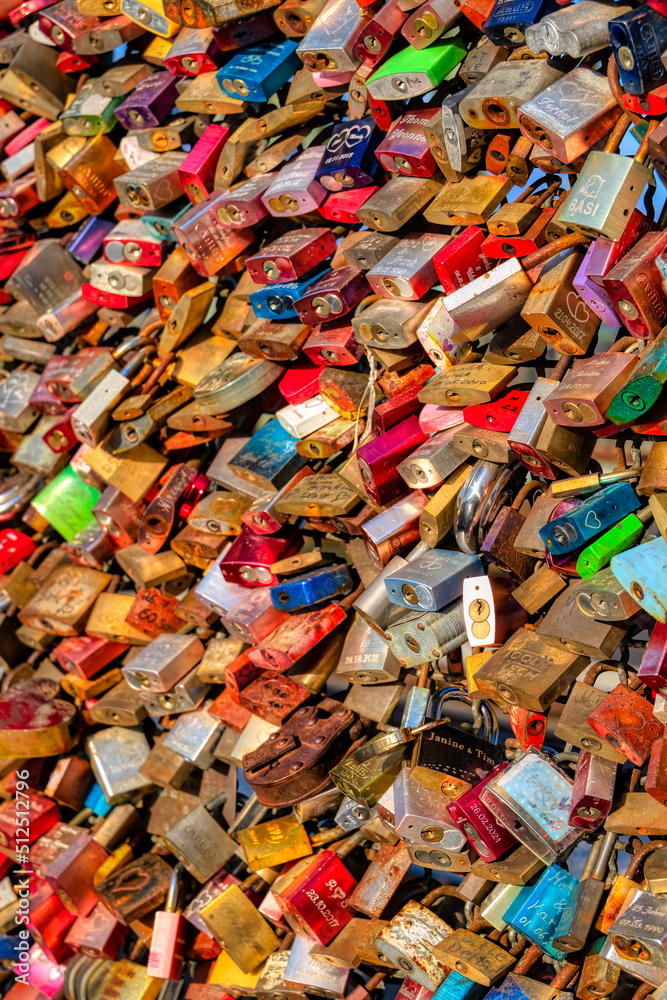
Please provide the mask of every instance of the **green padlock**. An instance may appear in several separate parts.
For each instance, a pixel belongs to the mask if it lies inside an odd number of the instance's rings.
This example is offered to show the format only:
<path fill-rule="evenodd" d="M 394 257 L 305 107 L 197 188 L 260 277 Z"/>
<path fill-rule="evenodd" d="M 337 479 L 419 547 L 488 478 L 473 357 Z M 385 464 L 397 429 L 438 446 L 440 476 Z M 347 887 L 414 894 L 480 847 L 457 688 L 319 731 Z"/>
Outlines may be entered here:
<path fill-rule="evenodd" d="M 124 97 L 111 97 L 99 91 L 92 82 L 84 85 L 61 116 L 63 127 L 66 134 L 87 137 L 111 132 L 117 122 L 114 112 Z"/>
<path fill-rule="evenodd" d="M 384 100 L 400 100 L 425 94 L 438 85 L 462 62 L 467 53 L 467 48 L 461 41 L 451 38 L 442 44 L 435 44 L 424 49 L 415 49 L 410 46 L 383 61 L 378 70 L 369 77 L 366 85 L 369 94 L 374 98 Z"/>
<path fill-rule="evenodd" d="M 66 541 L 70 541 L 85 527 L 94 520 L 92 510 L 101 495 L 96 488 L 84 482 L 69 464 L 65 469 L 41 490 L 33 499 L 32 505 Z"/>
<path fill-rule="evenodd" d="M 354 755 L 350 755 L 332 769 L 330 776 L 343 793 L 357 802 L 364 803 L 370 810 L 384 793 L 389 788 L 400 771 L 406 748 L 404 744 L 389 753 L 384 754 L 359 762 L 354 759 Z"/>
<path fill-rule="evenodd" d="M 607 418 L 617 425 L 637 422 L 654 404 L 658 398 L 667 379 L 667 327 L 655 339 L 649 346 L 633 371 L 630 379 L 613 398 L 607 412 Z"/>
<path fill-rule="evenodd" d="M 576 571 L 584 580 L 591 577 L 610 562 L 613 556 L 631 547 L 639 538 L 643 531 L 645 523 L 653 517 L 650 507 L 645 507 L 637 513 L 631 513 L 582 550 L 577 560 Z"/>

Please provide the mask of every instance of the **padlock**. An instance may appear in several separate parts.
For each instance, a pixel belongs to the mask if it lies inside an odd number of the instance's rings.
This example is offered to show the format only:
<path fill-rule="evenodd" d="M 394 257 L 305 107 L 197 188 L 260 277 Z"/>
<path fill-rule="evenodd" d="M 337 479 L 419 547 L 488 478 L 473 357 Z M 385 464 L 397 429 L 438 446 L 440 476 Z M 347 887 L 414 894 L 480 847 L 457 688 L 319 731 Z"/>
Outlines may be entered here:
<path fill-rule="evenodd" d="M 662 357 L 664 350 L 664 339 L 659 335 L 649 347 L 625 383 L 616 394 L 609 405 L 607 415 L 609 420 L 616 424 L 633 422 L 641 417 L 650 407 L 658 397 L 662 383 Z"/>
<path fill-rule="evenodd" d="M 577 602 L 577 584 L 572 585 L 558 597 L 541 622 L 538 631 L 540 636 L 551 646 L 585 655 L 602 658 L 612 655 L 623 637 L 623 631 L 621 627 L 612 623 L 598 622 L 581 611 Z M 563 639 L 563 633 L 567 633 L 568 639 Z"/>
<path fill-rule="evenodd" d="M 286 39 L 276 44 L 274 41 L 263 41 L 244 49 L 235 55 L 217 74 L 217 79 L 222 91 L 230 96 L 257 101 L 266 101 L 289 79 L 299 66 L 299 61 L 296 53 L 297 43 Z"/>
<path fill-rule="evenodd" d="M 295 302 L 295 308 L 302 323 L 311 325 L 325 319 L 335 319 L 348 313 L 360 303 L 369 290 L 369 285 L 363 272 L 346 266 L 330 271 L 313 281 L 299 296 Z"/>
<path fill-rule="evenodd" d="M 315 210 L 325 198 L 325 190 L 316 178 L 325 150 L 324 146 L 311 146 L 283 167 L 261 197 L 262 202 L 270 215 L 278 217 L 288 217 Z"/>
<path fill-rule="evenodd" d="M 401 460 L 411 454 L 426 438 L 416 417 L 412 416 L 405 421 L 364 445 L 358 450 L 357 457 L 360 471 L 367 491 L 372 500 L 379 505 L 397 496 L 401 491 L 402 483 L 397 467 Z"/>
<path fill-rule="evenodd" d="M 659 255 L 663 249 L 657 233 L 646 233 L 631 250 L 626 253 L 604 277 L 603 286 L 610 296 L 614 308 L 628 330 L 635 336 L 653 337 L 659 333 L 663 322 L 663 312 L 666 312 L 660 272 L 653 263 L 654 255 Z"/>
<path fill-rule="evenodd" d="M 67 135 L 77 135 L 88 137 L 98 134 L 110 132 L 115 124 L 114 109 L 121 103 L 121 98 L 113 98 L 100 93 L 95 88 L 91 83 L 83 87 L 81 91 L 70 104 L 62 118 Z"/>
<path fill-rule="evenodd" d="M 248 270 L 254 281 L 259 284 L 270 284 L 274 282 L 293 281 L 311 272 L 331 256 L 335 249 L 335 241 L 330 229 L 307 229 L 288 234 L 265 247 L 261 254 L 248 257 L 247 262 Z"/>
<path fill-rule="evenodd" d="M 517 111 L 518 107 L 559 79 L 558 71 L 538 62 L 532 65 L 508 62 L 497 65 L 478 83 L 473 88 L 460 104 L 460 114 L 467 123 L 476 128 L 518 128 Z"/>
<path fill-rule="evenodd" d="M 581 547 L 627 514 L 637 509 L 641 505 L 634 491 L 627 483 L 617 483 L 606 487 L 579 504 L 569 513 L 553 519 L 543 528 L 539 530 L 549 552 L 560 555 Z"/>
<path fill-rule="evenodd" d="M 632 596 L 624 590 L 610 569 L 606 569 L 598 572 L 576 587 L 576 599 L 579 610 L 590 617 L 603 621 L 619 621 L 626 620 L 639 610 L 639 606 Z"/>
<path fill-rule="evenodd" d="M 584 354 L 599 326 L 599 318 L 585 303 L 574 289 L 573 282 L 581 264 L 581 257 L 575 251 L 564 260 L 554 265 L 540 278 L 531 291 L 521 311 L 521 316 L 551 345 L 560 353 L 569 355 Z"/>
<path fill-rule="evenodd" d="M 441 182 L 433 178 L 418 178 L 396 175 L 377 192 L 368 199 L 357 213 L 359 221 L 372 229 L 384 232 L 395 232 L 425 206 L 441 189 Z"/>
<path fill-rule="evenodd" d="M 652 743 L 660 738 L 662 730 L 659 723 L 653 718 L 649 703 L 636 692 L 624 685 L 620 685 L 601 701 L 588 717 L 588 723 L 611 747 L 636 764 L 643 763 L 649 758 Z M 624 724 L 624 718 L 632 716 L 633 726 L 631 730 Z M 609 714 L 610 710 L 618 714 L 612 719 Z"/>
<path fill-rule="evenodd" d="M 576 682 L 569 696 L 558 724 L 559 735 L 568 735 L 568 741 L 581 748 L 609 760 L 620 763 L 625 759 L 619 751 L 599 737 L 587 722 L 588 717 L 594 709 L 605 697 L 604 691 L 592 685 L 597 674 L 613 668 L 603 663 L 596 665 L 587 673 L 583 682 Z"/>
<path fill-rule="evenodd" d="M 510 905 L 504 916 L 507 923 L 535 943 L 547 954 L 561 961 L 565 953 L 553 942 L 559 927 L 559 920 L 561 913 L 568 905 L 577 887 L 577 882 L 568 872 L 553 864 L 543 872 L 535 885 L 523 888 Z"/>
<path fill-rule="evenodd" d="M 514 542 L 525 521 L 519 512 L 524 501 L 530 494 L 536 492 L 532 481 L 519 491 L 511 506 L 501 509 L 484 540 L 481 549 L 493 563 L 500 566 L 521 582 L 529 576 L 533 567 L 532 560 L 516 550 Z"/>
<path fill-rule="evenodd" d="M 366 272 L 367 279 L 372 290 L 383 297 L 395 297 L 403 299 L 420 299 L 438 279 L 432 262 L 434 256 L 450 238 L 428 233 L 424 233 L 414 237 L 403 239 L 384 256 L 381 261 Z"/>
<path fill-rule="evenodd" d="M 445 963 L 434 955 L 434 946 L 450 933 L 450 926 L 428 908 L 430 894 L 424 897 L 425 905 L 412 899 L 394 916 L 376 938 L 376 944 L 380 951 L 400 969 L 409 974 L 410 978 L 420 985 L 430 990 L 438 988 L 446 973 Z"/>
<path fill-rule="evenodd" d="M 439 550 L 431 550 L 411 561 L 405 570 L 395 571 L 384 578 L 389 599 L 394 603 L 409 608 L 418 608 L 423 611 L 435 611 L 442 607 L 461 595 L 467 577 L 481 568 L 479 558 L 461 553 L 446 553 Z"/>
<path fill-rule="evenodd" d="M 603 77 L 584 67 L 578 67 L 523 104 L 519 112 L 518 121 L 523 134 L 563 162 L 569 164 L 585 153 L 613 128 L 620 115 L 620 110 Z M 581 98 L 584 94 L 588 97 L 584 111 Z"/>
<path fill-rule="evenodd" d="M 664 81 L 664 68 L 658 67 L 657 62 L 651 59 L 652 45 L 658 43 L 664 28 L 661 12 L 648 4 L 645 9 L 638 12 L 633 11 L 619 15 L 610 22 L 609 35 L 623 88 L 632 94 L 642 94 Z"/>
<path fill-rule="evenodd" d="M 604 820 L 610 811 L 613 799 L 617 768 L 613 762 L 595 756 L 590 752 L 582 751 L 577 761 L 569 820 L 570 825 L 582 827 L 586 829 L 594 829 Z"/>
<path fill-rule="evenodd" d="M 664 968 L 664 926 L 663 902 L 660 895 L 639 889 L 624 910 L 618 915 L 608 931 L 614 947 L 621 957 L 640 963 L 649 963 L 660 968 Z"/>
<path fill-rule="evenodd" d="M 592 7 L 592 0 L 586 0 L 587 6 L 579 11 L 569 7 L 551 12 L 536 23 L 528 26 L 526 32 L 526 43 L 532 52 L 536 54 L 545 51 L 551 55 L 556 55 L 565 53 L 575 58 L 584 56 L 605 47 L 609 44 L 609 30 L 604 18 L 611 10 L 604 5 Z M 614 15 L 627 12 L 614 7 Z"/>
<path fill-rule="evenodd" d="M 107 574 L 81 566 L 63 566 L 48 576 L 44 582 L 20 612 L 22 623 L 29 625 L 39 625 L 47 631 L 64 636 L 79 634 L 84 620 L 98 596 L 109 584 L 111 577 Z"/>
<path fill-rule="evenodd" d="M 382 136 L 371 117 L 365 117 L 354 123 L 340 123 L 334 127 L 316 176 L 316 180 L 329 191 L 339 191 L 354 188 L 362 188 L 372 184 L 378 170 L 378 163 L 373 154 Z"/>
<path fill-rule="evenodd" d="M 568 825 L 568 810 L 561 807 L 570 801 L 571 780 L 547 757 L 533 748 L 528 749 L 511 763 L 509 767 L 487 783 L 480 796 L 482 802 L 504 825 L 511 824 L 513 835 L 546 863 L 552 862 L 581 838 L 582 832 Z M 522 783 L 527 780 L 531 781 L 530 789 L 534 789 L 535 793 L 522 791 Z M 523 785 L 524 790 L 530 786 Z"/>
<path fill-rule="evenodd" d="M 621 385 L 625 382 L 639 362 L 635 354 L 607 353 L 593 358 L 577 361 L 560 384 L 554 388 L 545 401 L 545 406 L 555 423 L 571 426 L 598 426 L 605 421 L 608 406 Z"/>
<path fill-rule="evenodd" d="M 347 901 L 356 883 L 341 860 L 364 835 L 356 832 L 346 841 L 341 842 L 336 850 L 326 849 L 314 857 L 302 860 L 273 885 L 273 894 L 280 908 L 300 929 L 305 936 L 326 945 L 351 918 L 352 914 L 347 907 Z M 316 905 L 321 901 L 325 902 L 324 908 Z"/>
<path fill-rule="evenodd" d="M 638 514 L 629 514 L 616 525 L 582 550 L 577 560 L 577 571 L 583 579 L 587 579 L 597 572 L 609 562 L 614 555 L 628 548 L 643 534 L 645 522 L 653 517 L 650 507 L 639 511 Z"/>
<path fill-rule="evenodd" d="M 328 272 L 322 271 L 314 275 L 308 276 L 296 281 L 289 281 L 263 286 L 252 292 L 250 298 L 250 303 L 255 315 L 260 319 L 273 320 L 277 318 L 282 321 L 290 319 L 298 319 L 295 303 L 303 294 L 311 283 Z M 298 327 L 291 325 L 291 336 L 289 326 L 282 339 L 288 339 L 288 351 L 290 339 L 298 343 L 303 334 L 305 324 L 301 323 Z M 262 341 L 270 345 L 265 324 L 257 324 L 257 330 L 263 331 Z M 255 331 L 251 328 L 251 332 L 256 342 Z"/>
<path fill-rule="evenodd" d="M 475 674 L 475 683 L 482 692 L 490 697 L 499 697 L 510 704 L 538 712 L 544 712 L 554 699 L 568 687 L 581 671 L 586 662 L 582 656 L 551 648 L 533 632 L 523 629 L 515 633 Z"/>
<path fill-rule="evenodd" d="M 192 639 L 185 636 L 171 636 L 165 635 L 159 637 L 132 661 L 130 666 L 123 668 L 123 675 L 128 684 L 136 691 L 144 690 L 158 692 L 164 692 L 170 688 L 199 662 L 204 650 L 203 644 L 196 637 Z"/>
<path fill-rule="evenodd" d="M 513 586 L 509 581 L 502 581 L 490 576 L 467 577 L 464 581 L 462 596 L 468 639 L 471 645 L 482 642 L 484 646 L 502 645 L 517 628 L 525 623 L 525 617 L 512 596 Z"/>
<path fill-rule="evenodd" d="M 239 886 L 233 884 L 226 887 L 209 902 L 204 904 L 200 910 L 201 918 L 207 929 L 229 952 L 233 960 L 242 970 L 249 972 L 258 966 L 278 946 L 278 939 L 269 925 Z M 244 933 L 239 936 L 229 930 L 243 927 Z"/>
<path fill-rule="evenodd" d="M 372 99 L 393 101 L 422 95 L 427 93 L 444 80 L 447 75 L 461 63 L 466 53 L 463 46 L 455 40 L 448 42 L 429 46 L 428 52 L 421 54 L 418 50 L 408 46 L 386 59 L 367 81 L 368 93 Z"/>
<path fill-rule="evenodd" d="M 418 736 L 413 752 L 411 766 L 411 777 L 426 787 L 440 792 L 455 801 L 469 791 L 473 784 L 473 776 L 479 778 L 479 770 L 486 776 L 500 760 L 499 753 L 494 744 L 497 737 L 495 717 L 486 702 L 476 707 L 480 709 L 484 738 L 454 728 L 446 724 L 441 724 L 433 728 L 428 728 Z M 440 709 L 448 701 L 454 700 L 473 705 L 470 697 L 453 689 L 445 689 L 438 694 L 438 705 Z"/>
<path fill-rule="evenodd" d="M 493 816 L 480 800 L 479 793 L 488 781 L 507 765 L 501 763 L 475 786 L 447 807 L 448 812 L 466 838 L 480 856 L 488 860 L 495 860 L 501 856 L 515 844 L 515 839 L 510 832 L 496 822 Z"/>
<path fill-rule="evenodd" d="M 620 240 L 626 227 L 628 218 L 634 209 L 649 176 L 647 169 L 642 162 L 646 154 L 645 143 L 641 144 L 633 160 L 615 153 L 622 137 L 622 127 L 630 123 L 623 116 L 615 127 L 602 152 L 592 151 L 587 158 L 585 165 L 560 212 L 560 218 L 562 222 L 582 233 L 596 237 L 600 235 L 612 240 Z"/>
<path fill-rule="evenodd" d="M 421 112 L 411 111 L 401 116 L 392 126 L 375 150 L 375 155 L 381 166 L 391 172 L 411 176 L 430 177 L 435 173 L 436 165 L 423 130 L 437 114 L 437 109 L 425 109 Z"/>
<path fill-rule="evenodd" d="M 215 275 L 240 252 L 248 247 L 252 242 L 251 230 L 245 229 L 232 230 L 225 227 L 219 219 L 217 213 L 221 193 L 214 190 L 212 194 L 204 198 L 182 215 L 174 229 L 174 235 L 189 258 L 196 271 L 203 277 Z M 163 154 L 168 157 L 181 154 Z M 138 188 L 140 194 L 146 188 Z"/>

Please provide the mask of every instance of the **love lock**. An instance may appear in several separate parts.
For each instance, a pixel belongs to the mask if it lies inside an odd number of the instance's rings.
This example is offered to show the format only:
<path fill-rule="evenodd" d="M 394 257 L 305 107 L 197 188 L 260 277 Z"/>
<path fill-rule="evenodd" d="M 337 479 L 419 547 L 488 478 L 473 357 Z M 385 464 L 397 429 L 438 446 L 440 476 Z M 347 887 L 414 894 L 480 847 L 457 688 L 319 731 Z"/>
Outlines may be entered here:
<path fill-rule="evenodd" d="M 518 461 L 505 466 L 479 459 L 458 497 L 454 518 L 454 528 L 457 544 L 462 551 L 471 554 L 479 552 L 485 537 L 501 508 L 511 504 L 519 490 L 525 484 L 525 469 Z"/>

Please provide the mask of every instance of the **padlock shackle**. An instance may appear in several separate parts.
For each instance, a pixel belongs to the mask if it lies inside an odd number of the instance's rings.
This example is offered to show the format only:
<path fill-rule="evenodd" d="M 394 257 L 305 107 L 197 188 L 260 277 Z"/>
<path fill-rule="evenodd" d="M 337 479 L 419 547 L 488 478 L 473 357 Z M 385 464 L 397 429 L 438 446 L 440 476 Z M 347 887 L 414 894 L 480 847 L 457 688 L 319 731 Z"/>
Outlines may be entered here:
<path fill-rule="evenodd" d="M 507 204 L 520 204 L 526 201 L 532 194 L 548 180 L 545 174 L 537 180 L 524 189 L 517 198 Z M 556 187 L 560 187 L 560 180 L 556 183 Z M 544 192 L 542 196 L 546 197 L 546 192 Z"/>
<path fill-rule="evenodd" d="M 550 183 L 544 192 L 541 192 L 539 196 L 531 203 L 534 207 L 541 207 L 551 195 L 555 196 L 562 186 L 562 181 L 559 179 Z"/>
<path fill-rule="evenodd" d="M 657 850 L 667 847 L 667 840 L 657 840 L 642 844 L 635 850 L 625 873 L 625 877 L 629 879 L 634 879 L 635 875 L 638 873 L 646 858 L 650 854 Z"/>
<path fill-rule="evenodd" d="M 121 343 L 112 353 L 113 360 L 120 360 L 131 351 L 135 349 L 152 343 L 151 339 L 140 334 L 129 338 Z"/>
<path fill-rule="evenodd" d="M 623 138 L 633 123 L 631 114 L 625 108 L 608 137 L 604 149 L 604 153 L 617 153 Z"/>
<path fill-rule="evenodd" d="M 498 741 L 499 730 L 496 716 L 488 702 L 484 700 L 472 699 L 470 695 L 458 687 L 451 687 L 443 689 L 435 694 L 429 702 L 428 715 L 436 720 L 440 719 L 443 706 L 448 701 L 457 701 L 469 706 L 473 713 L 473 720 L 477 723 L 476 716 L 480 717 L 480 724 L 477 728 L 483 728 L 483 737 L 494 744 Z"/>
<path fill-rule="evenodd" d="M 361 830 L 357 830 L 350 836 L 343 841 L 339 843 L 338 847 L 334 848 L 333 851 L 339 858 L 343 858 L 352 852 L 355 848 L 368 839 L 367 834 Z"/>
<path fill-rule="evenodd" d="M 520 489 L 512 503 L 511 508 L 516 511 L 519 511 L 524 501 L 533 493 L 538 491 L 542 493 L 546 492 L 547 487 L 546 484 L 538 480 L 531 480 Z"/>
<path fill-rule="evenodd" d="M 386 298 L 377 294 L 369 294 L 360 301 L 353 311 L 352 316 L 357 317 L 368 307 L 378 301 L 387 301 Z"/>
<path fill-rule="evenodd" d="M 312 847 L 320 847 L 337 841 L 345 837 L 346 831 L 338 825 L 337 825 L 315 833 L 310 836 L 310 843 Z"/>
<path fill-rule="evenodd" d="M 139 337 L 152 339 L 154 334 L 158 331 L 163 329 L 165 325 L 161 319 L 157 318 L 150 320 L 139 330 Z"/>
<path fill-rule="evenodd" d="M 607 69 L 607 80 L 611 93 L 622 112 L 628 115 L 635 124 L 642 123 L 644 119 L 626 109 L 623 100 L 625 94 L 621 87 L 620 82 L 618 67 L 615 56 L 612 54 L 608 60 Z"/>
<path fill-rule="evenodd" d="M 591 871 L 591 877 L 601 881 L 606 877 L 609 861 L 615 847 L 618 838 L 618 834 L 610 831 L 607 831 L 601 840 L 597 857 Z"/>
<path fill-rule="evenodd" d="M 176 913 L 178 909 L 178 904 L 182 883 L 183 874 L 185 870 L 185 866 L 179 861 L 175 866 L 172 873 L 167 894 L 165 905 L 166 912 L 172 913 Z"/>
<path fill-rule="evenodd" d="M 636 162 L 643 163 L 646 159 L 648 155 L 648 142 L 649 138 L 658 126 L 659 122 L 655 119 L 652 119 L 649 123 L 645 134 L 635 155 L 634 159 Z"/>
<path fill-rule="evenodd" d="M 584 676 L 582 683 L 588 686 L 594 686 L 594 682 L 601 673 L 608 672 L 617 672 L 617 663 L 609 661 L 599 661 L 596 663 L 591 665 Z"/>
<path fill-rule="evenodd" d="M 421 905 L 427 908 L 432 908 L 433 904 L 445 896 L 456 898 L 460 900 L 462 899 L 457 887 L 452 885 L 440 885 L 427 893 L 421 901 Z"/>
<path fill-rule="evenodd" d="M 160 362 L 152 371 L 143 386 L 144 392 L 150 392 L 155 386 L 161 376 L 170 364 L 174 361 L 176 356 L 174 352 L 171 352 L 164 358 Z"/>
<path fill-rule="evenodd" d="M 122 368 L 120 374 L 128 378 L 136 373 L 143 365 L 147 358 L 156 352 L 158 347 L 153 343 L 148 343 L 138 349 L 128 362 Z"/>
<path fill-rule="evenodd" d="M 591 238 L 581 233 L 570 233 L 559 238 L 521 259 L 521 265 L 525 272 L 545 262 L 564 250 L 580 245 L 591 243 Z"/>
<path fill-rule="evenodd" d="M 555 365 L 550 374 L 550 378 L 555 381 L 560 381 L 565 376 L 566 372 L 573 360 L 573 355 L 563 355 Z"/>
<path fill-rule="evenodd" d="M 609 354 L 622 353 L 631 353 L 630 348 L 637 350 L 639 349 L 639 341 L 635 338 L 631 336 L 625 336 L 618 339 L 605 353 Z"/>
<path fill-rule="evenodd" d="M 532 968 L 543 956 L 543 952 L 537 945 L 531 944 L 524 952 L 521 958 L 512 971 L 514 975 L 527 975 Z"/>
<path fill-rule="evenodd" d="M 580 971 L 580 964 L 566 961 L 557 972 L 553 979 L 550 983 L 550 987 L 560 990 L 566 990 L 570 983 Z"/>

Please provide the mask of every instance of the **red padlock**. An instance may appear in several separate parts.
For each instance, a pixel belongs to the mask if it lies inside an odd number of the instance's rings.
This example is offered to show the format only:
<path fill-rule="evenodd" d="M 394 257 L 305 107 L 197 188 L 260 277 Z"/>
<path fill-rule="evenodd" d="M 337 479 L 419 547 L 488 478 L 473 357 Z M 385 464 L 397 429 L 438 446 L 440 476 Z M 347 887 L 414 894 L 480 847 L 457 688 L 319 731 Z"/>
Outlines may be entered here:
<path fill-rule="evenodd" d="M 495 267 L 495 262 L 483 254 L 482 245 L 486 238 L 486 233 L 477 226 L 468 226 L 435 254 L 433 261 L 438 278 L 447 295 Z"/>
<path fill-rule="evenodd" d="M 508 432 L 512 429 L 529 393 L 526 391 L 513 389 L 501 396 L 490 402 L 471 405 L 463 408 L 462 414 L 464 421 L 473 426 L 481 429 L 488 428 L 502 432 Z"/>
<path fill-rule="evenodd" d="M 35 544 L 29 536 L 22 532 L 12 528 L 0 529 L 0 574 L 6 574 L 15 567 L 18 563 L 32 555 L 36 548 Z"/>

